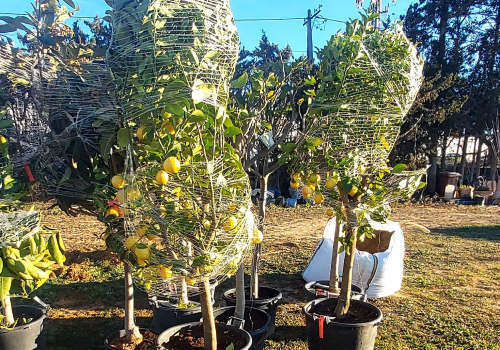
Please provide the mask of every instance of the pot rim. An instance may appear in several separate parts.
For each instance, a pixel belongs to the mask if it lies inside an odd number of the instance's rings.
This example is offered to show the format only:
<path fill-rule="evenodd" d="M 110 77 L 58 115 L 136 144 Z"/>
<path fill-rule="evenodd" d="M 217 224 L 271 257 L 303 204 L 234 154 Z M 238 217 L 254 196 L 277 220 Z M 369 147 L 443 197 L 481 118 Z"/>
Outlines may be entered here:
<path fill-rule="evenodd" d="M 335 317 L 324 316 L 325 323 L 333 325 L 340 327 L 347 327 L 354 328 L 352 327 L 358 328 L 369 325 L 377 325 L 382 321 L 383 315 L 382 311 L 376 306 L 370 303 L 364 301 L 351 299 L 351 303 L 360 303 L 366 305 L 378 313 L 378 315 L 376 319 L 369 321 L 357 323 L 349 323 L 339 322 L 335 321 Z M 322 298 L 313 300 L 305 304 L 302 311 L 305 316 L 314 320 L 319 320 L 321 315 L 314 313 L 308 312 L 312 307 L 325 301 L 337 300 L 339 299 L 334 297 L 332 298 Z"/>

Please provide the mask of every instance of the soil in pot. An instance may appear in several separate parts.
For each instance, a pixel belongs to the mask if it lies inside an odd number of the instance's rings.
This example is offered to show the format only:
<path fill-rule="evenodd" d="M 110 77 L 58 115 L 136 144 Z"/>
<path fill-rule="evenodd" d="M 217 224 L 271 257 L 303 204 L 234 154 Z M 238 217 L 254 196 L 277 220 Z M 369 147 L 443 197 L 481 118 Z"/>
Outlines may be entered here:
<path fill-rule="evenodd" d="M 125 350 L 145 350 L 156 349 L 156 342 L 159 335 L 147 329 L 140 329 L 141 333 L 143 336 L 143 341 L 137 345 L 126 342 L 126 338 L 123 336 L 121 332 L 116 334 L 118 336 L 109 339 L 109 344 L 111 348 Z"/>
<path fill-rule="evenodd" d="M 378 317 L 378 313 L 371 309 L 367 309 L 361 304 L 351 303 L 348 312 L 347 316 L 342 320 L 336 319 L 336 322 L 341 323 L 363 323 L 372 321 Z M 314 313 L 320 315 L 328 317 L 335 317 L 335 309 L 336 305 L 332 306 L 321 304 L 319 304 L 312 307 L 309 313 Z"/>
<path fill-rule="evenodd" d="M 177 335 L 171 336 L 169 341 L 160 345 L 167 350 L 204 350 L 204 340 L 203 325 L 201 324 L 192 327 L 186 331 Z M 238 334 L 235 334 L 227 330 L 217 330 L 217 350 L 226 350 L 232 343 L 235 350 L 242 349 L 247 344 L 244 338 Z"/>

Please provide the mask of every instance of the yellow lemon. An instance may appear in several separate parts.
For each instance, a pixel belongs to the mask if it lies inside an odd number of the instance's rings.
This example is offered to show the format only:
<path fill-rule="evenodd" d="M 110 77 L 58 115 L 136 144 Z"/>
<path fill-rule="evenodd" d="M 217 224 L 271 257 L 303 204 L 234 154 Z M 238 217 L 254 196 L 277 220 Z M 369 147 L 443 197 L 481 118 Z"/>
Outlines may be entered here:
<path fill-rule="evenodd" d="M 295 173 L 291 175 L 291 178 L 296 182 L 298 182 L 300 178 L 300 174 L 299 173 Z"/>
<path fill-rule="evenodd" d="M 311 194 L 312 193 L 312 189 L 308 186 L 304 186 L 302 189 L 302 195 L 304 198 L 308 198 Z"/>
<path fill-rule="evenodd" d="M 333 178 L 332 180 L 331 178 L 327 180 L 325 184 L 326 187 L 331 190 L 334 189 L 337 184 L 337 183 Z"/>
<path fill-rule="evenodd" d="M 140 194 L 138 190 L 134 189 L 128 189 L 126 195 L 127 193 L 127 199 L 131 201 L 134 201 L 140 198 Z"/>
<path fill-rule="evenodd" d="M 138 259 L 137 260 L 137 264 L 141 266 L 146 266 L 147 264 L 144 260 Z"/>
<path fill-rule="evenodd" d="M 146 233 L 148 228 L 148 226 L 144 224 L 142 224 L 137 227 L 137 233 L 139 237 L 143 237 Z"/>
<path fill-rule="evenodd" d="M 136 133 L 138 138 L 140 141 L 144 140 L 145 135 L 144 132 L 145 128 L 146 130 L 146 126 L 143 125 L 138 128 Z"/>
<path fill-rule="evenodd" d="M 116 208 L 112 207 L 110 207 L 106 210 L 105 215 L 105 217 L 112 216 L 118 217 L 120 216 L 119 212 Z"/>
<path fill-rule="evenodd" d="M 232 216 L 225 221 L 223 226 L 225 230 L 231 232 L 229 233 L 233 233 L 235 230 L 238 224 L 238 221 L 236 217 Z"/>
<path fill-rule="evenodd" d="M 160 265 L 160 274 L 163 279 L 168 279 L 172 277 L 173 273 L 171 269 L 170 268 L 163 265 Z"/>
<path fill-rule="evenodd" d="M 7 147 L 8 142 L 6 138 L 2 135 L 0 135 L 0 149 L 5 149 L 3 148 Z"/>
<path fill-rule="evenodd" d="M 319 180 L 320 182 L 320 175 L 316 174 L 313 174 L 308 177 L 308 182 L 311 184 L 316 184 Z"/>
<path fill-rule="evenodd" d="M 290 186 L 295 189 L 299 188 L 300 185 L 299 182 L 294 181 L 290 181 Z"/>
<path fill-rule="evenodd" d="M 175 157 L 168 157 L 163 164 L 163 168 L 167 173 L 171 174 L 175 174 L 179 172 L 181 166 L 180 165 L 180 161 Z"/>
<path fill-rule="evenodd" d="M 316 193 L 314 197 L 314 200 L 316 204 L 320 204 L 324 202 L 324 198 L 323 194 L 319 193 Z"/>
<path fill-rule="evenodd" d="M 254 234 L 252 238 L 252 243 L 254 244 L 258 244 L 262 242 L 263 240 L 263 234 L 260 230 L 256 229 L 254 230 Z"/>
<path fill-rule="evenodd" d="M 164 185 L 168 183 L 169 179 L 169 177 L 167 172 L 163 170 L 159 170 L 161 171 L 158 171 L 155 177 L 156 182 L 162 185 Z"/>
<path fill-rule="evenodd" d="M 335 214 L 333 209 L 332 208 L 328 208 L 326 211 L 326 215 L 330 217 L 334 216 Z"/>
<path fill-rule="evenodd" d="M 206 219 L 203 223 L 203 226 L 206 228 L 204 229 L 209 229 L 211 226 L 211 221 L 207 220 Z"/>
<path fill-rule="evenodd" d="M 358 191 L 358 187 L 356 185 L 352 185 L 352 187 L 348 194 L 350 196 L 354 196 Z"/>
<path fill-rule="evenodd" d="M 127 237 L 127 238 L 125 242 L 125 247 L 126 245 L 127 249 L 131 250 L 133 246 L 137 245 L 136 244 L 140 239 L 140 237 L 135 235 Z"/>
<path fill-rule="evenodd" d="M 125 203 L 125 191 L 123 188 L 119 190 L 116 195 L 115 198 L 119 203 Z"/>
<path fill-rule="evenodd" d="M 119 175 L 116 175 L 112 177 L 111 182 L 114 188 L 120 189 L 124 187 L 125 185 L 125 181 L 123 177 Z"/>
<path fill-rule="evenodd" d="M 137 244 L 134 250 L 134 252 L 139 260 L 148 261 L 151 255 L 151 251 L 150 249 L 147 245 L 140 243 L 138 244 Z"/>
<path fill-rule="evenodd" d="M 172 135 L 176 134 L 175 133 L 175 129 L 173 125 L 168 121 L 164 121 L 161 126 L 161 128 L 165 130 Z"/>
<path fill-rule="evenodd" d="M 192 286 L 196 284 L 196 279 L 190 276 L 186 276 L 185 279 L 186 284 L 190 285 Z"/>

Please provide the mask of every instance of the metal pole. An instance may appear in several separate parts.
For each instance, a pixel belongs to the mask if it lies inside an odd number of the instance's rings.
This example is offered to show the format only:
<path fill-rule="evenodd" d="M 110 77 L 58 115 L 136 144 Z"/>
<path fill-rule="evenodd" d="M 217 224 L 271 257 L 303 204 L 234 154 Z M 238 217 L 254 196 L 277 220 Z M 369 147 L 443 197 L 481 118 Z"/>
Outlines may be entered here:
<path fill-rule="evenodd" d="M 313 53 L 312 34 L 312 20 L 311 11 L 309 8 L 308 12 L 307 21 L 307 55 L 309 62 L 313 62 Z"/>

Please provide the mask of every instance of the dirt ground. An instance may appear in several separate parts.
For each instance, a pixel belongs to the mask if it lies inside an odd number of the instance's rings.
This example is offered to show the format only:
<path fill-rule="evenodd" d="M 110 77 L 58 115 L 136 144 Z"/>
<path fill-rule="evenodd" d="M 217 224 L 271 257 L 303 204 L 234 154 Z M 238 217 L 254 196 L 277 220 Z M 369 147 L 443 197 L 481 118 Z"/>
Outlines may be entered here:
<path fill-rule="evenodd" d="M 500 350 L 500 207 L 473 207 L 439 203 L 422 205 L 416 204 L 395 206 L 391 219 L 400 222 L 404 230 L 406 243 L 405 272 L 402 289 L 391 297 L 372 300 L 384 312 L 384 321 L 379 328 L 376 349 L 481 349 Z M 49 204 L 37 204 L 44 208 L 44 223 L 62 230 L 68 249 L 66 267 L 58 273 L 59 277 L 47 283 L 35 293 L 52 306 L 50 317 L 44 325 L 48 349 L 100 349 L 106 336 L 122 327 L 124 297 L 121 277 L 122 269 L 116 258 L 106 252 L 104 243 L 99 237 L 104 227 L 91 216 L 69 217 L 58 209 L 47 209 Z M 301 309 L 305 302 L 301 275 L 322 235 L 328 219 L 324 214 L 324 208 L 303 208 L 287 209 L 272 207 L 268 210 L 262 263 L 261 284 L 281 289 L 283 301 L 278 310 L 276 334 L 266 344 L 265 349 L 307 349 L 307 337 Z M 137 324 L 147 327 L 152 326 L 152 315 L 145 293 L 137 292 Z M 217 289 L 218 294 L 235 283 L 230 279 Z M 424 225 L 431 233 L 425 233 L 413 224 Z"/>

